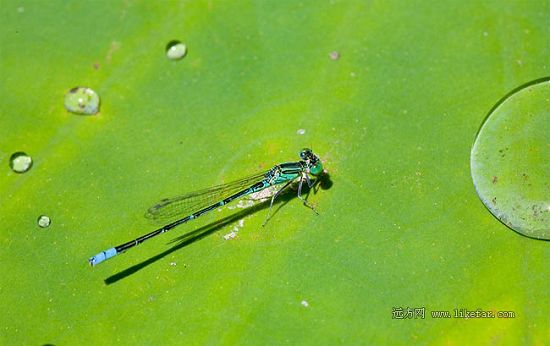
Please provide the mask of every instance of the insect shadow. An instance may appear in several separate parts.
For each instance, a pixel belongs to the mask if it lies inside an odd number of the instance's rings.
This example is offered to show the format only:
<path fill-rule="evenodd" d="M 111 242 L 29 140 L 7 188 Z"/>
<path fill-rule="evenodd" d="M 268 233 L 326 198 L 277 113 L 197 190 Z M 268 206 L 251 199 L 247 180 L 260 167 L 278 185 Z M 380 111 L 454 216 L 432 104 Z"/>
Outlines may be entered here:
<path fill-rule="evenodd" d="M 131 275 L 167 256 L 172 253 L 216 232 L 224 227 L 259 211 L 268 208 L 270 204 L 270 198 L 251 207 L 238 212 L 184 234 L 173 239 L 168 243 L 177 243 L 170 248 L 142 262 L 128 268 L 105 279 L 105 284 L 110 285 Z M 303 189 L 306 200 L 312 190 L 315 194 L 319 189 L 326 190 L 331 188 L 333 184 L 328 173 L 325 173 L 316 179 L 312 187 L 308 189 L 307 183 Z M 286 189 L 275 200 L 273 206 L 274 210 L 270 218 L 271 220 L 281 207 L 288 203 L 291 200 L 297 197 L 296 191 L 292 189 Z"/>

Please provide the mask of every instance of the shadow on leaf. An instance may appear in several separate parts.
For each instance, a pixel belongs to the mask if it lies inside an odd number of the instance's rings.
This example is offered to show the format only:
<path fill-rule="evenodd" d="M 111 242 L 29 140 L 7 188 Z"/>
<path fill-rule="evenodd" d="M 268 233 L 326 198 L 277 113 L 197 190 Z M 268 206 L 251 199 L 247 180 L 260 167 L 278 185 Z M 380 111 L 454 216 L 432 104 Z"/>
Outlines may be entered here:
<path fill-rule="evenodd" d="M 172 253 L 218 231 L 224 227 L 258 211 L 269 208 L 270 200 L 266 200 L 251 207 L 240 211 L 180 236 L 173 239 L 170 243 L 177 243 L 167 250 L 144 261 L 126 269 L 105 279 L 104 282 L 108 285 L 112 284 L 131 275 L 152 264 Z M 307 197 L 311 191 L 317 192 L 317 186 L 324 190 L 329 189 L 332 185 L 329 175 L 325 173 L 316 180 L 309 190 L 306 185 L 303 191 Z M 291 200 L 297 197 L 296 192 L 291 189 L 287 189 L 275 200 L 274 205 L 279 205 L 273 212 L 270 219 L 276 215 L 279 209 Z"/>

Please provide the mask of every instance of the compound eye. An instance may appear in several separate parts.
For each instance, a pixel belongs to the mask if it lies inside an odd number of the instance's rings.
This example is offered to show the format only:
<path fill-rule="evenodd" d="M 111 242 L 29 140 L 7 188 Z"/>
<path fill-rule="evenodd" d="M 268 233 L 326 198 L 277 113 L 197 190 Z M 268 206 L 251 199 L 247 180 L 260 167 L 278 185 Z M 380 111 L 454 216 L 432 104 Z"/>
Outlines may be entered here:
<path fill-rule="evenodd" d="M 311 158 L 312 151 L 310 149 L 306 148 L 300 152 L 300 157 L 304 160 Z"/>

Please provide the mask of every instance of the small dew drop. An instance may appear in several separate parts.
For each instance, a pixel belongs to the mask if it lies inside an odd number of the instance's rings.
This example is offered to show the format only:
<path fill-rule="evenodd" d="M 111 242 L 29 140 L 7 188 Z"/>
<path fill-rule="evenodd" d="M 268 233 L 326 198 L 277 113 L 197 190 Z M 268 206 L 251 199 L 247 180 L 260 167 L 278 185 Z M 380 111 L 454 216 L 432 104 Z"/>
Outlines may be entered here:
<path fill-rule="evenodd" d="M 306 132 L 306 130 L 304 129 L 300 129 L 295 132 L 299 135 L 304 135 Z"/>
<path fill-rule="evenodd" d="M 336 51 L 333 51 L 329 53 L 329 56 L 331 60 L 338 60 L 340 57 L 340 53 Z"/>
<path fill-rule="evenodd" d="M 98 94 L 93 90 L 89 88 L 85 87 L 75 87 L 70 90 L 65 96 L 64 104 L 66 109 L 70 112 L 75 114 L 84 115 L 95 115 L 99 110 L 100 100 Z"/>
<path fill-rule="evenodd" d="M 38 226 L 42 228 L 46 228 L 50 226 L 51 222 L 51 220 L 48 216 L 44 215 L 40 215 L 37 220 L 37 222 Z"/>
<path fill-rule="evenodd" d="M 14 172 L 19 173 L 24 173 L 28 171 L 32 166 L 32 158 L 25 153 L 23 152 L 17 152 L 11 155 L 9 163 L 10 167 Z"/>
<path fill-rule="evenodd" d="M 168 43 L 166 47 L 166 53 L 167 57 L 171 60 L 179 60 L 183 58 L 187 53 L 187 48 L 185 44 L 180 42 L 181 41 L 173 40 Z"/>

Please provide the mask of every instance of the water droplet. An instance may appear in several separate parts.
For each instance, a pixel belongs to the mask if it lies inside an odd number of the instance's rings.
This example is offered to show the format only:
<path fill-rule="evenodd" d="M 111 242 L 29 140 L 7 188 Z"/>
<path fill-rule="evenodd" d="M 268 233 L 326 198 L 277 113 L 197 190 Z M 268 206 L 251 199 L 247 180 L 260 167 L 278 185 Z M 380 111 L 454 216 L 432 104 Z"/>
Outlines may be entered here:
<path fill-rule="evenodd" d="M 301 135 L 305 134 L 306 130 L 304 129 L 300 129 L 295 132 L 299 135 Z"/>
<path fill-rule="evenodd" d="M 98 94 L 93 90 L 89 88 L 85 87 L 75 87 L 70 90 L 65 96 L 64 104 L 66 109 L 70 112 L 75 114 L 84 115 L 92 115 L 96 114 L 99 110 L 100 100 Z"/>
<path fill-rule="evenodd" d="M 548 135 L 550 131 L 550 77 L 529 83 L 514 90 L 498 102 L 484 122 L 477 135 L 471 154 L 471 173 L 479 197 L 492 214 L 509 227 L 526 236 L 542 239 L 550 239 L 550 143 Z"/>
<path fill-rule="evenodd" d="M 14 172 L 19 173 L 24 173 L 28 171 L 32 166 L 32 158 L 25 153 L 23 152 L 17 152 L 11 155 L 9 163 L 10 167 Z"/>
<path fill-rule="evenodd" d="M 187 49 L 186 45 L 177 40 L 173 40 L 168 43 L 166 47 L 166 54 L 169 59 L 173 60 L 177 60 L 181 59 L 186 55 L 187 51 Z"/>
<path fill-rule="evenodd" d="M 51 220 L 48 216 L 44 215 L 40 215 L 37 220 L 38 226 L 42 228 L 46 228 L 50 226 L 51 222 Z"/>
<path fill-rule="evenodd" d="M 338 60 L 340 57 L 340 53 L 336 51 L 333 51 L 329 53 L 329 56 L 331 60 Z"/>

